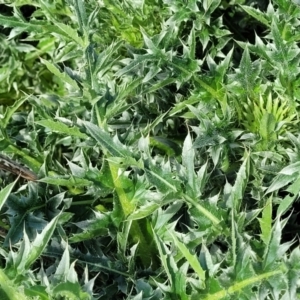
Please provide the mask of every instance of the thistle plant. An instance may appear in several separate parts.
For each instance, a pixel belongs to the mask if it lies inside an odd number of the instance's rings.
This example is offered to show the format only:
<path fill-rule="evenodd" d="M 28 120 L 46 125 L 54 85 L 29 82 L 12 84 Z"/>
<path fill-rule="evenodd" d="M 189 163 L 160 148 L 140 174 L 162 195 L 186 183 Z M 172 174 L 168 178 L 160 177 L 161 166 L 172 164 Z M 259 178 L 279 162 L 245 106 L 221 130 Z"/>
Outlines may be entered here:
<path fill-rule="evenodd" d="M 262 127 L 266 125 L 264 120 L 267 118 L 273 119 L 274 125 L 273 131 L 278 135 L 282 135 L 291 129 L 295 129 L 298 122 L 297 115 L 295 108 L 291 101 L 281 96 L 277 95 L 277 97 L 272 97 L 272 92 L 264 96 L 260 94 L 257 98 L 248 98 L 246 102 L 241 104 L 241 112 L 242 112 L 240 120 L 245 129 L 253 133 L 257 133 L 264 137 L 263 129 Z"/>
<path fill-rule="evenodd" d="M 245 130 L 258 135 L 259 141 L 256 146 L 256 150 L 268 150 L 273 149 L 278 138 L 286 135 L 287 132 L 292 132 L 296 130 L 296 127 L 299 121 L 295 106 L 291 101 L 278 95 L 274 100 L 271 93 L 266 96 L 260 95 L 255 98 L 249 98 L 248 96 L 246 103 L 236 104 L 242 106 L 236 109 L 240 112 L 239 119 Z"/>
<path fill-rule="evenodd" d="M 0 6 L 6 10 L 0 13 L 3 64 L 0 75 L 10 84 L 1 83 L 0 104 L 0 150 L 2 159 L 0 171 L 0 257 L 0 299 L 149 299 L 154 300 L 243 299 L 298 299 L 300 292 L 299 241 L 294 239 L 299 227 L 297 202 L 300 189 L 300 140 L 298 132 L 298 104 L 300 100 L 299 39 L 300 7 L 291 1 L 281 0 L 268 1 L 174 0 L 124 1 L 42 0 L 28 1 L 18 0 Z M 4 101 L 13 89 L 17 97 Z"/>

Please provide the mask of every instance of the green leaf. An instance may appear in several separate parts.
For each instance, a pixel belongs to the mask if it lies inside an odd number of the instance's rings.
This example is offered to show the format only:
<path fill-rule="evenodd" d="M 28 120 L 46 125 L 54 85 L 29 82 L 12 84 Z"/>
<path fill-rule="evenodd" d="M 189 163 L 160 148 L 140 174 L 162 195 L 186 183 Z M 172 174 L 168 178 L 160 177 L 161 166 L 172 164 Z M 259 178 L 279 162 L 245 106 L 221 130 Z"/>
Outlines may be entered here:
<path fill-rule="evenodd" d="M 81 0 L 76 0 L 72 3 L 74 3 L 74 5 L 77 17 L 80 30 L 80 31 L 85 33 L 85 35 L 88 28 L 87 27 L 87 18 L 85 6 L 83 1 Z"/>
<path fill-rule="evenodd" d="M 96 219 L 88 220 L 76 223 L 77 226 L 83 230 L 83 232 L 75 234 L 69 238 L 69 242 L 72 243 L 76 243 L 81 241 L 90 240 L 94 239 L 100 236 L 107 234 L 111 219 L 110 219 L 109 215 L 103 214 L 99 212 L 95 212 Z"/>
<path fill-rule="evenodd" d="M 272 231 L 271 232 L 272 226 L 272 197 L 269 197 L 262 211 L 262 217 L 258 219 L 260 224 L 261 234 L 261 238 L 265 245 L 268 245 L 270 240 Z"/>
<path fill-rule="evenodd" d="M 289 58 L 288 51 L 289 53 L 288 46 L 284 40 L 278 26 L 276 21 L 274 19 L 271 25 L 271 26 L 272 37 L 273 35 L 275 46 L 277 51 L 275 51 L 273 55 L 273 59 L 277 59 L 275 61 L 278 65 L 280 69 L 280 70 L 285 67 L 288 67 L 288 62 Z"/>
<path fill-rule="evenodd" d="M 23 234 L 24 229 L 26 230 L 26 234 L 28 235 L 30 239 L 35 239 L 37 231 L 42 231 L 47 223 L 44 219 L 42 214 L 40 210 L 44 209 L 45 204 L 40 202 L 37 198 L 37 183 L 28 183 L 29 193 L 27 197 L 23 196 L 16 196 L 15 194 L 11 194 L 9 198 L 6 202 L 8 208 L 7 213 L 11 225 L 9 230 L 5 237 L 4 244 L 5 248 L 6 247 L 11 244 L 14 244 L 20 240 Z"/>
<path fill-rule="evenodd" d="M 204 193 L 205 189 L 205 187 L 209 179 L 209 174 L 207 174 L 208 161 L 204 164 L 203 164 L 197 173 L 197 177 L 196 181 L 197 183 L 195 187 L 196 187 L 197 195 Z"/>
<path fill-rule="evenodd" d="M 298 194 L 297 193 L 292 196 L 288 195 L 284 197 L 285 198 L 281 200 L 276 213 L 277 217 L 279 217 L 283 215 L 285 213 L 290 209 L 291 209 L 293 203 L 297 197 Z M 299 188 L 300 181 L 300 178 L 294 183 L 298 183 L 297 184 Z"/>
<path fill-rule="evenodd" d="M 282 233 L 282 224 L 283 222 L 278 218 L 277 218 L 274 225 L 273 224 L 271 235 L 268 242 L 269 242 L 266 248 L 265 248 L 263 265 L 264 263 L 264 268 L 270 267 L 276 260 L 280 258 L 279 255 L 281 255 L 280 251 L 280 245 Z"/>
<path fill-rule="evenodd" d="M 68 249 L 68 245 L 67 245 L 57 267 L 55 271 L 54 277 L 53 284 L 55 284 L 63 282 L 67 282 L 78 283 L 78 278 L 77 274 L 74 269 L 75 264 L 75 260 L 70 266 L 70 254 Z"/>
<path fill-rule="evenodd" d="M 252 7 L 243 5 L 240 5 L 241 8 L 245 10 L 248 14 L 256 19 L 260 22 L 267 26 L 268 27 L 270 27 L 270 23 L 268 19 L 264 17 L 266 16 L 266 14 Z"/>
<path fill-rule="evenodd" d="M 174 284 L 175 272 L 179 271 L 173 257 L 170 255 L 169 251 L 158 235 L 153 231 L 154 236 L 156 243 L 160 256 L 161 261 L 165 271 L 172 286 Z"/>
<path fill-rule="evenodd" d="M 200 264 L 196 255 L 195 254 L 191 254 L 189 249 L 182 243 L 178 240 L 174 232 L 169 231 L 169 233 L 172 237 L 175 245 L 186 259 L 188 262 L 190 266 L 197 274 L 199 278 L 202 288 L 206 287 L 205 286 L 205 272 L 202 268 Z"/>
<path fill-rule="evenodd" d="M 28 211 L 24 211 L 24 207 L 20 207 L 20 209 L 16 211 L 18 213 L 10 217 L 11 225 L 9 231 L 5 237 L 4 244 L 4 246 L 8 246 L 10 244 L 14 244 L 20 240 L 25 226 L 27 234 L 30 234 L 31 239 L 35 234 L 37 230 L 42 230 L 46 225 L 46 221 L 41 218 L 36 216 L 31 213 L 30 214 L 30 210 L 27 206 Z"/>
<path fill-rule="evenodd" d="M 153 65 L 155 66 L 151 66 L 148 72 L 143 79 L 142 83 L 144 84 L 148 82 L 154 77 L 161 71 L 161 68 L 157 65 Z"/>
<path fill-rule="evenodd" d="M 68 135 L 81 138 L 87 138 L 87 135 L 81 132 L 80 131 L 77 127 L 70 127 L 63 123 L 51 120 L 42 120 L 34 122 L 55 132 L 57 132 L 61 134 Z"/>
<path fill-rule="evenodd" d="M 6 186 L 5 188 L 0 191 L 0 210 L 1 210 L 7 199 L 11 193 L 13 189 L 13 188 L 18 180 L 20 178 L 17 178 L 14 182 Z"/>
<path fill-rule="evenodd" d="M 273 114 L 267 113 L 265 113 L 262 118 L 260 122 L 260 127 L 259 132 L 263 140 L 268 141 L 274 141 L 276 138 L 275 128 L 276 126 L 276 120 Z"/>
<path fill-rule="evenodd" d="M 185 139 L 183 146 L 182 153 L 182 163 L 186 170 L 187 177 L 187 181 L 193 192 L 197 191 L 196 190 L 196 179 L 194 166 L 195 152 L 190 134 L 188 132 L 188 134 Z"/>
<path fill-rule="evenodd" d="M 178 212 L 182 207 L 183 205 L 181 201 L 172 201 L 172 202 L 165 210 L 159 209 L 158 208 L 158 212 L 154 229 L 158 231 L 161 230 L 166 230 L 168 223 Z"/>
<path fill-rule="evenodd" d="M 161 261 L 164 269 L 166 273 L 171 286 L 171 293 L 176 295 L 182 299 L 187 300 L 188 298 L 185 291 L 186 285 L 184 274 L 179 270 L 173 257 L 170 252 L 166 246 L 157 234 L 153 231 L 154 235 L 154 237 L 160 256 Z"/>
<path fill-rule="evenodd" d="M 91 300 L 90 295 L 85 292 L 82 291 L 80 286 L 78 282 L 74 283 L 68 282 L 61 282 L 63 283 L 59 283 L 53 290 L 53 294 L 57 300 L 60 296 L 64 298 L 64 299 L 75 300 Z"/>
<path fill-rule="evenodd" d="M 232 188 L 228 202 L 228 205 L 232 207 L 233 208 L 235 213 L 238 213 L 240 210 L 241 202 L 243 198 L 245 188 L 246 188 L 248 182 L 249 170 L 250 166 L 249 165 L 249 154 L 245 152 L 244 160 L 237 174 L 235 182 L 233 187 Z"/>
<path fill-rule="evenodd" d="M 293 203 L 297 198 L 300 191 L 300 175 L 291 185 L 290 184 L 286 190 L 286 191 L 292 194 L 292 196 L 288 194 L 281 200 L 277 210 L 277 215 L 278 217 L 282 215 L 287 212 L 287 210 L 292 208 L 292 205 Z"/>
<path fill-rule="evenodd" d="M 20 99 L 14 102 L 14 104 L 6 108 L 6 109 L 3 120 L 1 117 L 0 122 L 2 128 L 6 128 L 12 117 L 15 112 L 27 101 L 30 96 L 26 96 L 28 97 L 23 97 Z"/>
<path fill-rule="evenodd" d="M 160 80 L 159 82 L 152 84 L 147 88 L 144 91 L 145 94 L 150 94 L 156 91 L 161 89 L 166 86 L 167 86 L 176 82 L 176 78 L 167 78 L 163 80 Z"/>
<path fill-rule="evenodd" d="M 44 286 L 36 285 L 24 289 L 25 295 L 34 299 L 34 297 L 36 297 L 41 300 L 49 300 L 49 297 L 47 292 L 46 291 L 46 287 Z"/>
<path fill-rule="evenodd" d="M 7 261 L 6 269 L 8 274 L 14 278 L 18 274 L 26 274 L 26 273 L 34 262 L 36 261 L 43 252 L 47 245 L 56 227 L 60 215 L 58 215 L 50 221 L 46 226 L 40 234 L 38 234 L 34 241 L 31 244 L 25 230 L 23 236 L 24 238 L 22 242 L 19 250 L 17 254 L 12 254 Z"/>
<path fill-rule="evenodd" d="M 10 280 L 6 275 L 4 271 L 5 270 L 0 269 L 0 289 L 5 293 L 6 297 L 5 299 L 12 300 L 26 300 L 27 298 L 23 293 L 19 292 L 18 291 L 18 287 L 16 286 L 14 286 L 13 281 Z"/>
<path fill-rule="evenodd" d="M 53 26 L 51 27 L 52 31 L 51 33 L 55 32 L 56 33 L 61 34 L 68 38 L 69 38 L 79 45 L 84 49 L 87 47 L 87 42 L 78 36 L 78 34 L 76 30 L 75 30 L 71 27 L 65 24 L 58 22 L 54 22 L 55 26 Z M 47 26 L 46 27 L 47 29 Z M 50 27 L 49 28 L 50 30 Z"/>
<path fill-rule="evenodd" d="M 254 96 L 254 92 L 256 84 L 256 81 L 261 71 L 261 65 L 255 65 L 251 60 L 249 53 L 248 47 L 247 46 L 244 50 L 240 63 L 239 68 L 239 74 L 237 79 L 240 81 L 241 85 L 246 92 L 247 96 Z"/>
<path fill-rule="evenodd" d="M 222 0 L 204 0 L 203 3 L 203 7 L 206 13 L 212 14 L 219 5 L 220 5 L 221 1 Z"/>
<path fill-rule="evenodd" d="M 60 215 L 61 214 L 59 214 L 49 222 L 40 234 L 39 235 L 38 233 L 36 238 L 31 245 L 29 253 L 23 258 L 25 262 L 25 269 L 29 269 L 29 268 L 38 258 L 41 255 L 48 244 L 49 241 L 52 236 L 54 231 L 56 228 Z"/>
<path fill-rule="evenodd" d="M 159 204 L 155 203 L 146 203 L 146 204 L 142 206 L 137 209 L 126 218 L 127 221 L 137 220 L 142 219 L 154 213 L 160 206 Z"/>
<path fill-rule="evenodd" d="M 269 272 L 267 272 L 247 278 L 247 279 L 236 282 L 228 287 L 228 288 L 222 290 L 215 293 L 211 293 L 202 298 L 202 299 L 207 300 L 220 300 L 225 298 L 225 297 L 234 293 L 241 293 L 244 287 L 246 287 L 256 285 L 256 286 L 261 282 L 270 278 L 277 276 L 282 273 L 282 271 L 277 269 L 276 270 Z"/>
<path fill-rule="evenodd" d="M 49 71 L 51 72 L 61 80 L 62 82 L 67 83 L 73 87 L 73 88 L 77 90 L 79 89 L 78 85 L 76 81 L 72 79 L 71 78 L 66 72 L 60 72 L 60 70 L 53 64 L 41 58 L 42 63 L 45 64 Z"/>
<path fill-rule="evenodd" d="M 135 90 L 142 84 L 143 78 L 136 78 L 138 79 L 131 80 L 130 83 L 125 84 L 122 86 L 121 86 L 118 94 L 115 100 L 119 105 L 123 105 L 121 101 L 127 100 L 125 99 L 130 96 L 130 94 L 134 93 Z"/>
<path fill-rule="evenodd" d="M 9 17 L 2 15 L 0 15 L 0 25 L 4 26 L 5 27 L 16 27 L 25 29 L 29 29 L 29 28 L 33 30 L 34 28 L 35 27 L 30 24 L 25 22 L 23 22 L 18 19 L 14 17 Z"/>
<path fill-rule="evenodd" d="M 300 173 L 300 163 L 298 160 L 297 162 L 290 164 L 286 167 L 285 167 L 278 173 L 281 174 L 285 175 L 290 176 Z"/>
<path fill-rule="evenodd" d="M 188 43 L 189 47 L 187 49 L 187 57 L 192 60 L 196 58 L 195 56 L 196 46 L 195 30 L 194 26 L 193 26 L 189 35 L 188 39 Z"/>
<path fill-rule="evenodd" d="M 223 231 L 222 226 L 221 228 L 220 224 L 222 220 L 220 219 L 216 216 L 208 209 L 198 201 L 196 201 L 187 195 L 183 194 L 185 195 L 182 195 L 187 202 L 188 203 L 190 203 L 197 211 L 211 222 L 218 230 L 219 231 Z"/>
<path fill-rule="evenodd" d="M 101 147 L 108 151 L 112 156 L 120 157 L 124 157 L 128 156 L 128 157 L 132 156 L 132 153 L 125 148 L 121 143 L 117 144 L 110 136 L 108 133 L 99 127 L 89 122 L 83 122 L 83 123 L 87 130 L 87 134 L 91 136 L 95 141 L 99 143 Z"/>
<path fill-rule="evenodd" d="M 217 76 L 219 81 L 222 82 L 223 82 L 225 76 L 230 66 L 230 63 L 232 59 L 232 56 L 234 52 L 234 48 L 232 48 L 228 53 L 224 59 L 224 60 L 220 61 L 222 62 L 217 66 L 216 71 L 214 75 Z"/>
<path fill-rule="evenodd" d="M 112 299 L 119 298 L 139 300 L 260 299 L 297 299 L 299 292 L 300 253 L 299 242 L 292 233 L 297 231 L 297 215 L 295 210 L 300 191 L 300 139 L 298 131 L 300 88 L 299 22 L 300 8 L 285 0 L 270 1 L 265 8 L 262 2 L 241 0 L 131 1 L 109 0 L 100 1 L 68 0 L 50 1 L 6 0 L 0 18 L 1 35 L 0 100 L 0 150 L 18 159 L 43 178 L 35 182 L 20 180 L 13 185 L 11 175 L 2 171 L 0 180 L 1 236 L 5 239 L 0 252 L 4 276 L 0 276 L 0 299 L 16 298 L 57 299 Z M 60 215 L 50 238 L 44 236 L 33 246 L 48 224 L 62 210 L 66 211 Z M 260 23 L 265 30 L 258 30 L 254 41 L 242 42 Z M 95 288 L 92 277 L 101 272 Z M 290 219 L 282 219 L 290 211 Z M 231 47 L 235 41 L 239 47 Z"/>
<path fill-rule="evenodd" d="M 67 179 L 63 178 L 59 178 L 59 176 L 55 176 L 57 177 L 45 177 L 39 180 L 41 182 L 42 182 L 59 186 L 66 186 L 70 187 L 74 186 L 78 187 L 89 186 L 93 183 L 91 181 L 83 178 L 80 178 L 73 176 Z"/>
<path fill-rule="evenodd" d="M 162 137 L 156 136 L 152 136 L 154 137 L 150 137 L 150 145 L 153 146 L 154 146 L 163 151 L 169 156 L 176 156 L 180 154 L 181 150 L 180 146 L 175 142 L 170 139 L 169 139 Z"/>
<path fill-rule="evenodd" d="M 173 175 L 165 171 L 158 167 L 154 166 L 150 166 L 150 168 L 146 167 L 145 170 L 146 175 L 149 182 L 155 186 L 159 191 L 163 193 L 172 192 L 176 193 L 180 187 L 178 183 L 178 181 L 173 179 Z"/>
<path fill-rule="evenodd" d="M 299 174 L 297 173 L 295 173 L 291 175 L 278 174 L 274 179 L 269 187 L 266 192 L 266 194 L 269 193 L 276 191 L 297 179 L 299 176 Z"/>
<path fill-rule="evenodd" d="M 110 71 L 113 65 L 117 60 L 118 59 L 114 59 L 114 55 L 119 49 L 122 45 L 122 41 L 117 41 L 113 42 L 100 53 L 97 55 L 95 64 L 88 67 L 93 70 L 93 79 L 96 75 L 101 77 L 103 76 L 108 72 Z M 91 46 L 92 45 L 88 46 L 91 47 Z"/>

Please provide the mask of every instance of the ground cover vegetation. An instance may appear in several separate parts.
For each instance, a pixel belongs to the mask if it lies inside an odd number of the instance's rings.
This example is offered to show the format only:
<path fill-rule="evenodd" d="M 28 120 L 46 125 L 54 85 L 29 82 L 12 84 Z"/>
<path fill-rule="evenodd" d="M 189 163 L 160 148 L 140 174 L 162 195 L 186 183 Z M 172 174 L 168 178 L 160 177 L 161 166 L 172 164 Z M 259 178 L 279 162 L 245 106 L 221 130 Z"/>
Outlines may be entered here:
<path fill-rule="evenodd" d="M 196 0 L 85 0 L 17 0 L 0 2 L 0 43 L 0 152 L 38 175 L 38 180 L 25 172 L 16 164 L 14 174 L 8 171 L 15 166 L 1 160 L 0 223 L 1 230 L 0 265 L 0 299 L 158 299 L 299 299 L 300 254 L 299 247 L 300 137 L 299 133 L 300 71 L 300 7 L 296 1 Z"/>

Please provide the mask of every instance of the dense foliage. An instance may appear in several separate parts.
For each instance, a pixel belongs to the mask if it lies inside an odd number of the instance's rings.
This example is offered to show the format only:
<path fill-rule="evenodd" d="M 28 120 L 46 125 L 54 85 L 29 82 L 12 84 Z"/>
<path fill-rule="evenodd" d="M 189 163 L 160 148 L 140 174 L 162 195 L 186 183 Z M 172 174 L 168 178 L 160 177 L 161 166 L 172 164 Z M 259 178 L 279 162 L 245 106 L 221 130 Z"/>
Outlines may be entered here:
<path fill-rule="evenodd" d="M 108 0 L 99 1 L 93 0 L 17 0 L 0 5 L 1 44 L 0 119 L 0 152 L 35 172 L 40 180 L 31 181 L 2 170 L 0 198 L 1 220 L 0 299 L 158 299 L 295 299 L 299 296 L 300 252 L 297 236 L 299 228 L 300 156 L 299 111 L 300 87 L 300 5 L 290 0 L 257 1 L 235 0 Z"/>

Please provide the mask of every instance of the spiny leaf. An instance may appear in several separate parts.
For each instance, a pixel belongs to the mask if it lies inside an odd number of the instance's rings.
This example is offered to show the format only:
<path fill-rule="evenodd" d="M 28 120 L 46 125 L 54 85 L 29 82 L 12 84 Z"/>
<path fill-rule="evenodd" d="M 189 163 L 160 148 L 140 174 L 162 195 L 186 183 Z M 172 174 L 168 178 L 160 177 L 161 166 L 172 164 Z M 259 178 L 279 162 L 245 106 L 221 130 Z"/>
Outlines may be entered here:
<path fill-rule="evenodd" d="M 80 131 L 77 127 L 70 127 L 63 123 L 55 121 L 49 120 L 40 120 L 35 123 L 50 129 L 52 131 L 60 133 L 60 134 L 69 135 L 82 138 L 87 138 L 87 135 L 81 132 Z"/>
<path fill-rule="evenodd" d="M 68 83 L 70 85 L 74 88 L 77 89 L 79 88 L 77 82 L 70 77 L 66 72 L 60 72 L 60 70 L 53 64 L 41 58 L 41 61 L 45 64 L 49 71 L 53 73 L 56 76 L 64 82 Z"/>
<path fill-rule="evenodd" d="M 254 8 L 249 6 L 241 5 L 240 7 L 242 8 L 250 15 L 265 25 L 269 27 L 270 26 L 270 22 L 266 17 L 266 15 L 257 9 Z"/>
<path fill-rule="evenodd" d="M 235 182 L 230 195 L 228 203 L 232 206 L 236 213 L 239 212 L 242 198 L 243 198 L 244 191 L 247 184 L 249 173 L 249 155 L 250 154 L 246 153 L 245 154 L 244 160 L 237 174 Z"/>
<path fill-rule="evenodd" d="M 130 157 L 131 155 L 130 151 L 128 151 L 125 147 L 121 147 L 121 145 L 117 145 L 107 132 L 102 129 L 99 127 L 89 122 L 84 122 L 84 126 L 85 126 L 87 130 L 87 134 L 94 138 L 100 145 L 102 147 L 109 152 L 112 156 L 121 157 L 126 157 L 126 156 Z"/>
<path fill-rule="evenodd" d="M 9 196 L 13 189 L 13 188 L 18 180 L 18 177 L 14 182 L 6 186 L 5 188 L 0 191 L 0 210 L 2 207 L 5 203 L 5 202 Z"/>
<path fill-rule="evenodd" d="M 190 253 L 190 250 L 182 243 L 181 243 L 173 232 L 169 231 L 169 233 L 172 237 L 174 241 L 175 245 L 180 250 L 183 255 L 197 274 L 201 283 L 200 283 L 203 288 L 205 287 L 204 280 L 205 282 L 205 272 L 202 268 L 195 254 L 194 255 Z"/>
<path fill-rule="evenodd" d="M 36 239 L 33 242 L 30 247 L 30 251 L 28 255 L 24 260 L 25 260 L 25 268 L 28 269 L 37 259 L 43 252 L 47 245 L 53 233 L 56 228 L 57 223 L 60 217 L 60 213 L 48 223 L 41 233 L 37 235 Z"/>
<path fill-rule="evenodd" d="M 269 198 L 268 198 L 267 202 L 264 207 L 262 213 L 262 218 L 258 219 L 260 224 L 261 232 L 261 238 L 263 242 L 267 245 L 268 245 L 269 241 L 270 240 L 272 231 L 271 232 L 272 224 L 272 197 L 271 197 Z"/>

